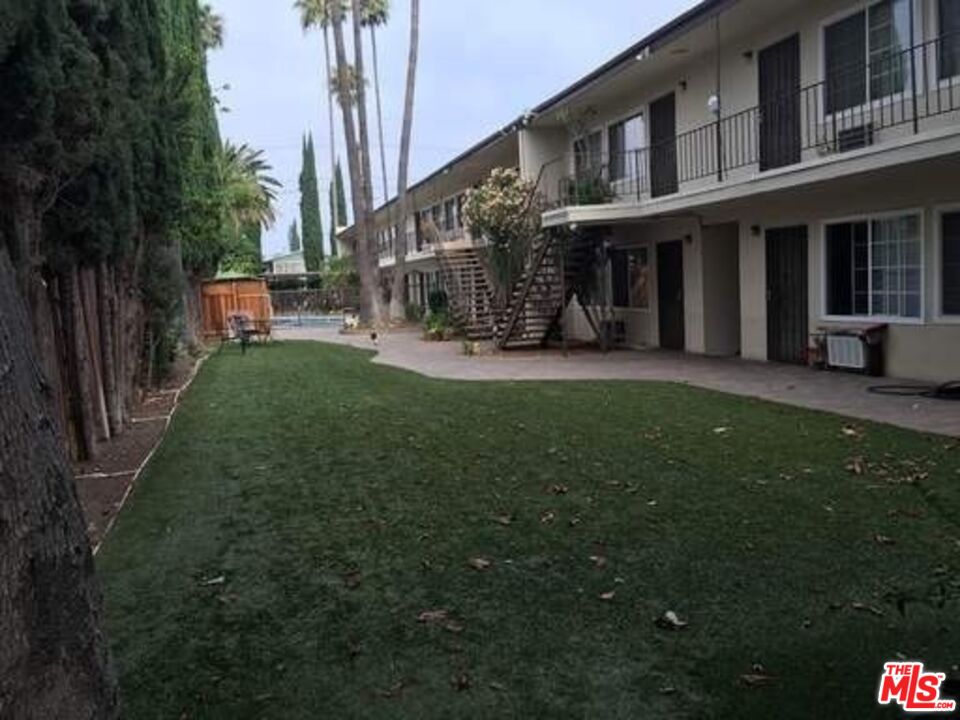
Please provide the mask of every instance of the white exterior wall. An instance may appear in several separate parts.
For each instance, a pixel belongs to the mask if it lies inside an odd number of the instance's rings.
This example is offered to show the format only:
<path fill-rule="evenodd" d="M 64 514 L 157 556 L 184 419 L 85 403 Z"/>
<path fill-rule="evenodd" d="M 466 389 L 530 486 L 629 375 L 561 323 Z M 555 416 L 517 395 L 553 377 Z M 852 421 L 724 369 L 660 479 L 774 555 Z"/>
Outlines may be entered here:
<path fill-rule="evenodd" d="M 832 189 L 827 187 L 781 197 L 773 197 L 754 204 L 740 215 L 741 346 L 744 358 L 767 360 L 766 265 L 765 229 L 804 225 L 808 226 L 809 275 L 809 326 L 812 333 L 821 327 L 870 325 L 876 322 L 889 322 L 885 372 L 893 377 L 943 382 L 960 377 L 960 318 L 944 318 L 939 315 L 939 210 L 960 207 L 960 187 L 957 183 L 960 164 L 949 163 L 938 166 L 913 168 L 885 177 L 873 177 Z M 923 316 L 921 320 L 872 320 L 868 318 L 826 320 L 824 269 L 824 227 L 827 222 L 901 211 L 920 211 L 922 215 L 924 273 Z"/>

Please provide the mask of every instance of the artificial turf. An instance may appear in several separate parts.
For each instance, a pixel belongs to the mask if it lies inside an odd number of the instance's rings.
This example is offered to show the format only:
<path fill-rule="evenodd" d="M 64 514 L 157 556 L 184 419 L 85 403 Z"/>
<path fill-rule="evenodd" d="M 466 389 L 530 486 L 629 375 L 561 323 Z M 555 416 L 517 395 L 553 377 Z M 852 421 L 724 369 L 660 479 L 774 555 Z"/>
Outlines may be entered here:
<path fill-rule="evenodd" d="M 120 674 L 124 718 L 145 719 L 338 718 L 895 718 L 875 704 L 883 661 L 910 657 L 955 677 L 960 648 L 960 447 L 947 439 L 674 385 L 631 383 L 462 383 L 434 380 L 371 364 L 367 353 L 332 346 L 288 343 L 217 355 L 207 362 L 96 563 L 104 594 L 106 627 Z M 654 621 L 672 610 L 687 627 L 669 630 Z"/>

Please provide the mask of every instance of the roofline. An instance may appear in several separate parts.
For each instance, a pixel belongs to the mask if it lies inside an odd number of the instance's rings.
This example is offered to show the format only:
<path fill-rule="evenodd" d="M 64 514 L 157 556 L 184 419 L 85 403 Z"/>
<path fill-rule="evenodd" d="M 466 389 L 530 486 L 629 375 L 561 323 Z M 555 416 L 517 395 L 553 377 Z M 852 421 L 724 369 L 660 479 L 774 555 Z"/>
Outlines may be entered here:
<path fill-rule="evenodd" d="M 535 117 L 547 112 L 627 62 L 635 60 L 642 52 L 654 49 L 668 41 L 672 36 L 685 31 L 688 25 L 699 22 L 715 12 L 720 11 L 726 6 L 735 4 L 739 0 L 702 0 L 699 4 L 667 23 L 576 82 L 553 96 L 529 112 Z"/>
<path fill-rule="evenodd" d="M 524 116 L 509 123 L 461 153 L 445 164 L 407 189 L 408 194 L 415 192 L 442 175 L 464 160 L 475 154 L 487 149 L 503 139 L 515 133 L 524 126 Z M 374 215 L 378 214 L 394 204 L 398 201 L 399 196 L 395 195 L 390 199 L 382 204 L 374 210 Z M 345 234 L 356 226 L 354 222 L 349 225 L 341 228 L 335 233 L 338 237 Z"/>

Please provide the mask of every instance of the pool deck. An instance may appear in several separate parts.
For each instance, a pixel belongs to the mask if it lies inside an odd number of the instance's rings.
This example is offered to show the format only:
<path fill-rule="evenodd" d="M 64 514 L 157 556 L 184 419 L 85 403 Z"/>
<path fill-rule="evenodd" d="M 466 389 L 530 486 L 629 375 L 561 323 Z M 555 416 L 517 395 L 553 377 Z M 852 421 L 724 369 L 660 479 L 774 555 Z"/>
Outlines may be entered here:
<path fill-rule="evenodd" d="M 472 357 L 464 355 L 461 342 L 440 343 L 424 342 L 417 331 L 395 331 L 381 335 L 376 346 L 368 335 L 342 335 L 334 328 L 278 328 L 277 338 L 283 340 L 318 341 L 377 351 L 373 363 L 404 369 L 434 378 L 469 381 L 622 380 L 673 382 L 881 423 L 929 433 L 960 437 L 960 403 L 916 397 L 891 397 L 868 392 L 869 387 L 895 381 L 842 373 L 820 372 L 801 367 L 733 359 L 722 359 L 656 350 L 644 351 L 621 351 L 605 354 L 592 350 L 571 351 L 567 356 L 556 350 L 496 353 Z"/>

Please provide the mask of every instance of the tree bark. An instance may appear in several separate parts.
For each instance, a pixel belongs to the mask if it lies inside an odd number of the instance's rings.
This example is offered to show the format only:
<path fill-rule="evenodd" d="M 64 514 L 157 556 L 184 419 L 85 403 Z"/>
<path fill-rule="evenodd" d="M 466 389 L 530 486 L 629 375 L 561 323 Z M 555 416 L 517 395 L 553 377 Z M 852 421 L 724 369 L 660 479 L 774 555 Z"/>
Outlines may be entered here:
<path fill-rule="evenodd" d="M 390 198 L 389 191 L 383 124 L 379 65 L 376 26 L 371 24 L 370 31 L 374 76 L 379 143 L 383 190 L 383 203 L 388 202 Z"/>
<path fill-rule="evenodd" d="M 93 403 L 88 382 L 88 357 L 82 304 L 80 300 L 80 292 L 77 266 L 72 266 L 60 275 L 61 301 L 63 305 L 62 320 L 65 341 L 67 388 L 70 420 L 73 431 L 72 435 L 75 443 L 75 458 L 82 460 L 92 459 L 95 452 Z"/>
<path fill-rule="evenodd" d="M 329 25 L 324 25 L 323 30 L 324 48 L 326 67 L 326 82 L 329 123 L 329 137 L 331 172 L 330 190 L 332 223 L 331 234 L 331 256 L 336 256 L 337 252 L 336 244 L 337 232 L 341 222 L 346 220 L 338 217 L 338 210 L 336 198 L 336 160 L 334 111 L 333 102 L 333 95 L 331 84 L 332 71 L 329 42 Z"/>
<path fill-rule="evenodd" d="M 411 0 L 411 30 L 400 153 L 397 191 L 398 197 L 399 216 L 397 220 L 395 251 L 396 256 L 392 289 L 390 314 L 393 319 L 402 321 L 405 317 L 405 299 L 404 295 L 406 272 L 407 238 L 407 225 L 409 214 L 408 191 L 409 166 L 418 61 L 419 37 L 419 0 Z"/>
<path fill-rule="evenodd" d="M 118 717 L 117 691 L 105 640 L 98 628 L 98 593 L 85 525 L 59 435 L 59 425 L 50 410 L 49 386 L 36 359 L 29 323 L 7 252 L 0 246 L 0 392 L 0 638 L 0 716 L 25 720 L 59 719 L 98 720 Z"/>
<path fill-rule="evenodd" d="M 338 93 L 343 116 L 351 182 L 351 195 L 357 232 L 357 268 L 361 283 L 360 300 L 360 321 L 365 324 L 374 324 L 380 319 L 380 302 L 376 268 L 377 257 L 374 247 L 374 238 L 371 229 L 373 219 L 369 201 L 369 169 L 365 177 L 364 169 L 369 167 L 369 157 L 365 163 L 360 155 L 367 154 L 358 142 L 356 126 L 353 115 L 353 102 L 349 88 L 344 80 L 347 76 L 346 71 L 348 67 L 343 28 L 343 9 L 337 1 L 331 4 L 332 12 L 332 22 L 337 62 Z M 357 106 L 362 108 L 359 92 L 363 85 L 361 67 L 357 67 Z M 354 3 L 354 13 L 359 14 L 359 5 Z M 356 51 L 362 56 L 362 43 Z M 365 124 L 365 111 L 362 115 Z"/>
<path fill-rule="evenodd" d="M 112 268 L 108 267 L 106 261 L 100 261 L 96 271 L 96 283 L 99 309 L 100 337 L 100 355 L 109 426 L 112 435 L 119 435 L 123 426 L 123 405 L 117 378 L 117 310 Z"/>

